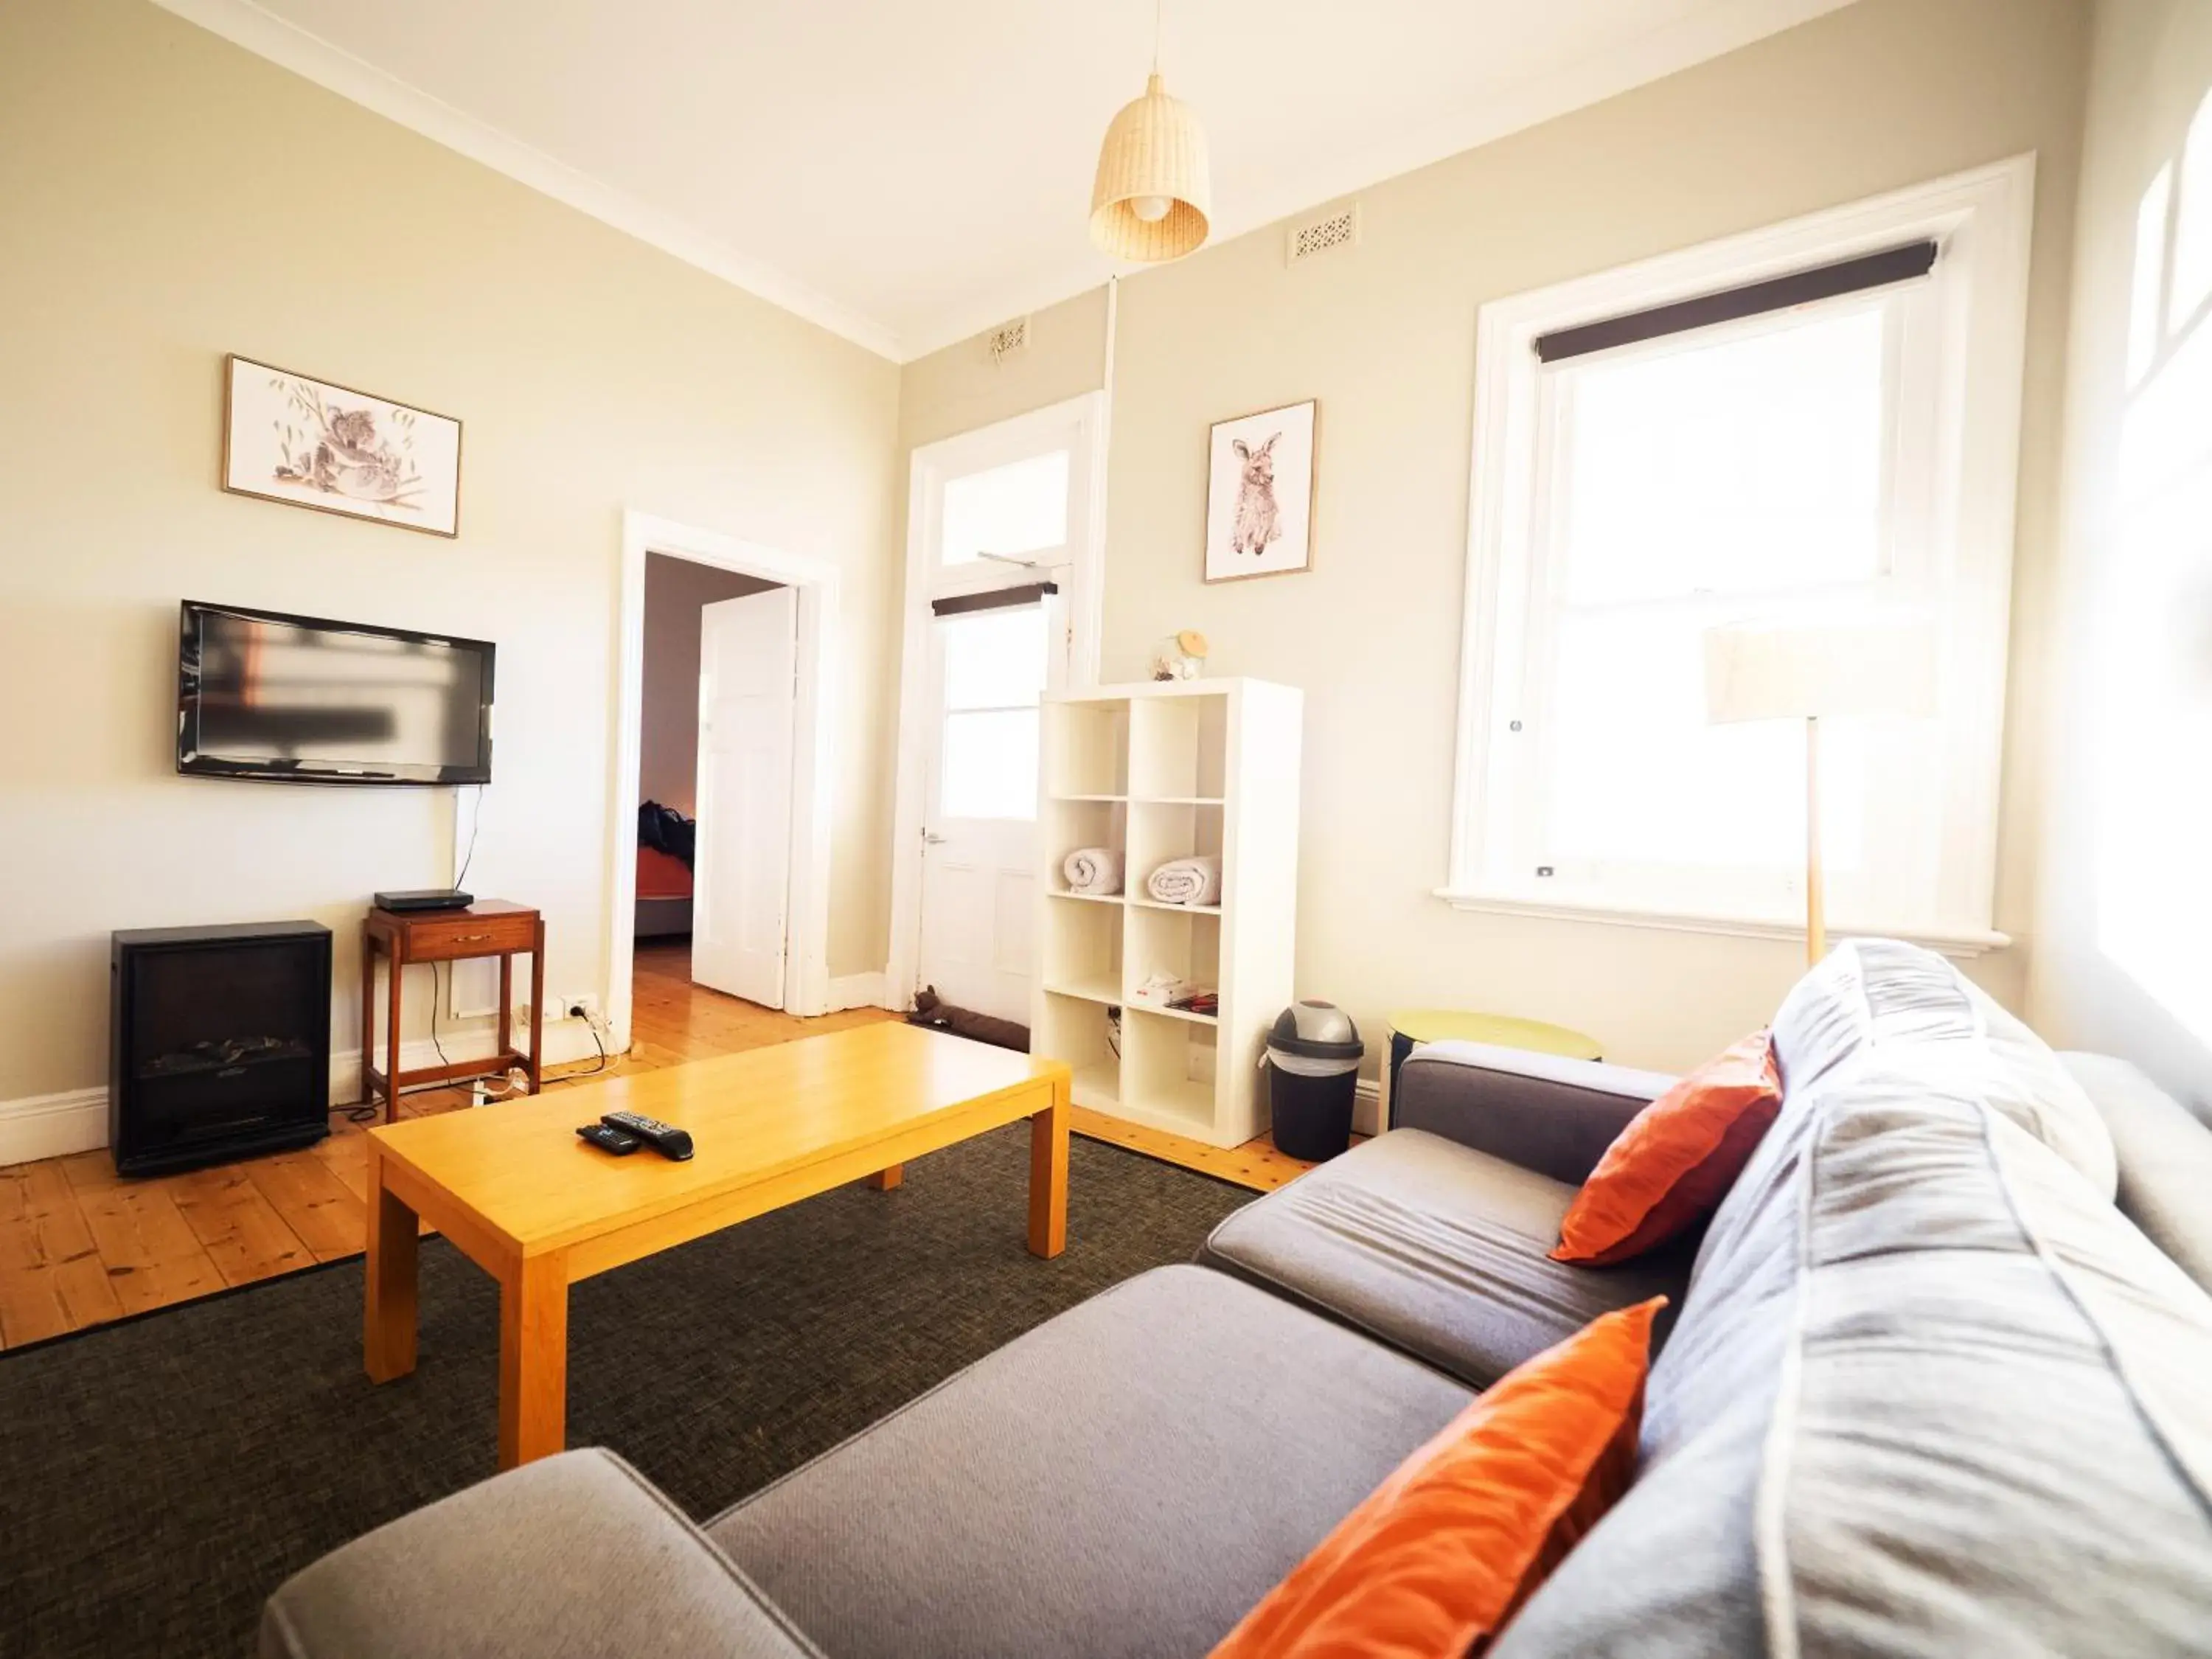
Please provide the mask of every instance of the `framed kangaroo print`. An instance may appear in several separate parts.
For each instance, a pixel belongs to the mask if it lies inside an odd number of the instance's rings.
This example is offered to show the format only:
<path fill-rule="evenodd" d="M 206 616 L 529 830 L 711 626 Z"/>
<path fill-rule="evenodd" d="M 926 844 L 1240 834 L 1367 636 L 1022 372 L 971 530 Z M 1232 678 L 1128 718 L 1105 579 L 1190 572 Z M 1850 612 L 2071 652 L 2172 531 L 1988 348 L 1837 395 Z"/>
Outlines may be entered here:
<path fill-rule="evenodd" d="M 222 489 L 232 492 L 353 516 L 449 538 L 457 537 L 461 423 L 457 420 L 233 356 L 226 359 Z"/>
<path fill-rule="evenodd" d="M 1318 402 L 1310 400 L 1214 423 L 1211 428 L 1204 579 L 1209 583 L 1310 568 Z"/>

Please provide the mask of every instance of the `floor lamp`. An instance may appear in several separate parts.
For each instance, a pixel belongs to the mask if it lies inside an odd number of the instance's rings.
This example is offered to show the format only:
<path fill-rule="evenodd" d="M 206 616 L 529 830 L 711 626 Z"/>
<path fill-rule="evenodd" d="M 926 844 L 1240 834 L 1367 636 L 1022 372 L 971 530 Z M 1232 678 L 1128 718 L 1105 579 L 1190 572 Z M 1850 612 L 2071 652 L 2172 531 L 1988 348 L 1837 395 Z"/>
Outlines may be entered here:
<path fill-rule="evenodd" d="M 1917 620 L 1882 620 L 1821 625 L 1732 625 L 1710 629 L 1705 636 L 1708 718 L 1713 724 L 1787 719 L 1803 720 L 1806 732 L 1807 901 L 1808 962 L 1817 964 L 1826 954 L 1820 798 L 1820 724 L 1822 718 L 1926 719 L 1936 714 L 1936 643 L 1933 626 Z"/>

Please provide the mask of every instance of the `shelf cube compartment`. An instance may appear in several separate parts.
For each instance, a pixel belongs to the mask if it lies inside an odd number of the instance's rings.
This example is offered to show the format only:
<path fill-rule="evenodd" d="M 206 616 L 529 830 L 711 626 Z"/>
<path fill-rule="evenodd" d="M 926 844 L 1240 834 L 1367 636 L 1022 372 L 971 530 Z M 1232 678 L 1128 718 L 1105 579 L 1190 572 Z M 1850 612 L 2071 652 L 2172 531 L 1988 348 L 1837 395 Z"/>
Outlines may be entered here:
<path fill-rule="evenodd" d="M 1064 864 L 1068 855 L 1084 848 L 1102 847 L 1126 853 L 1127 847 L 1127 806 L 1118 800 L 1048 800 L 1039 820 L 1044 849 L 1049 862 L 1045 872 L 1047 890 L 1062 893 L 1069 889 Z"/>
<path fill-rule="evenodd" d="M 1069 912 L 1048 930 L 1041 943 L 1042 982 L 1047 991 L 1117 1006 L 1123 997 L 1124 908 L 1120 905 L 1075 902 L 1063 906 Z"/>
<path fill-rule="evenodd" d="M 1057 797 L 1125 797 L 1129 792 L 1130 703 L 1121 699 L 1073 702 L 1048 702 L 1045 704 L 1046 728 L 1044 748 L 1048 761 L 1044 786 L 1048 796 Z"/>
<path fill-rule="evenodd" d="M 1163 972 L 1188 984 L 1218 991 L 1221 984 L 1220 966 L 1221 919 L 1218 914 L 1136 907 L 1128 912 L 1127 947 L 1129 959 L 1127 983 L 1133 1008 L 1150 1012 L 1153 1006 L 1136 997 L 1147 978 Z M 1182 1018 L 1200 1018 L 1204 1016 L 1178 1015 Z"/>
<path fill-rule="evenodd" d="M 1110 1110 L 1117 1105 L 1121 1093 L 1121 1059 L 1115 1051 L 1112 1025 L 1113 1011 L 1108 1005 L 1093 1000 L 1047 992 L 1039 999 L 1040 1014 L 1032 1051 L 1066 1061 L 1073 1072 L 1073 1100 L 1078 1105 Z"/>
<path fill-rule="evenodd" d="M 1125 1013 L 1122 1103 L 1158 1118 L 1170 1121 L 1191 1135 L 1217 1142 L 1215 1101 L 1218 1057 L 1213 1027 L 1131 1007 Z"/>
<path fill-rule="evenodd" d="M 1201 854 L 1222 855 L 1224 846 L 1224 808 L 1217 805 L 1164 804 L 1146 802 L 1132 804 L 1128 823 L 1127 884 L 1131 897 L 1149 900 L 1146 881 L 1155 870 L 1170 860 Z"/>
<path fill-rule="evenodd" d="M 1225 697 L 1188 695 L 1140 700 L 1133 706 L 1129 731 L 1129 793 L 1136 799 L 1160 800 L 1223 799 L 1225 792 L 1228 706 Z"/>

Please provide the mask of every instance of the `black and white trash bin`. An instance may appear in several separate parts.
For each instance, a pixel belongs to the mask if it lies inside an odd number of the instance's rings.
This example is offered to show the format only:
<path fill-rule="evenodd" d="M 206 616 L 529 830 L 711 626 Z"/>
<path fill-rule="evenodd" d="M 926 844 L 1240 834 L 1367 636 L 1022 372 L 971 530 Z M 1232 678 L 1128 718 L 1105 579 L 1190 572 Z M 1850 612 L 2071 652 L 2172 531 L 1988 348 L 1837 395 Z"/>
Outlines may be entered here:
<path fill-rule="evenodd" d="M 1263 1065 L 1268 1070 L 1272 1134 L 1276 1150 L 1297 1158 L 1316 1162 L 1340 1155 L 1348 1149 L 1353 1115 L 1358 1066 L 1364 1048 L 1353 1022 L 1342 1010 L 1326 1001 L 1302 1000 L 1284 1010 L 1273 1026 Z"/>

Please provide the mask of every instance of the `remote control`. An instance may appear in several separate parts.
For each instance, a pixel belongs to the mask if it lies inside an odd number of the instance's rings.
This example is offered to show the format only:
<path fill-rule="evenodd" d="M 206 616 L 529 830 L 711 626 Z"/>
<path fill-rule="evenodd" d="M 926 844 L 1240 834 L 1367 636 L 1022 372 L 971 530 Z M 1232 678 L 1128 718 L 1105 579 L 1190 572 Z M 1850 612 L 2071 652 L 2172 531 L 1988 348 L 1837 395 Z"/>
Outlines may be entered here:
<path fill-rule="evenodd" d="M 636 1151 L 644 1142 L 641 1137 L 602 1123 L 593 1123 L 578 1127 L 575 1132 L 584 1140 L 615 1156 L 623 1156 Z"/>
<path fill-rule="evenodd" d="M 694 1155 L 694 1144 L 689 1133 L 636 1112 L 617 1111 L 602 1115 L 601 1124 L 636 1137 L 672 1161 L 685 1161 Z"/>

